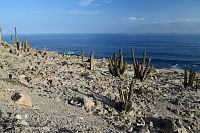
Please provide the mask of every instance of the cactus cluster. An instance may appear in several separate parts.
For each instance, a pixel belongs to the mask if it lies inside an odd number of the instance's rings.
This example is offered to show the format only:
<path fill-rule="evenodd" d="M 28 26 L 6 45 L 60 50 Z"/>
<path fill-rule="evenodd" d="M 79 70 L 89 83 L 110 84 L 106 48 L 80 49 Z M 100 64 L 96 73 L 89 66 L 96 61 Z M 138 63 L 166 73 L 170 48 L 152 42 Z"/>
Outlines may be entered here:
<path fill-rule="evenodd" d="M 121 48 L 119 51 L 119 59 L 117 59 L 116 53 L 114 53 L 114 57 L 113 61 L 112 58 L 109 58 L 109 63 L 108 67 L 110 72 L 113 76 L 120 77 L 121 77 L 121 74 L 122 76 L 127 68 L 127 63 L 123 58 L 123 54 Z"/>
<path fill-rule="evenodd" d="M 190 70 L 189 73 L 189 75 L 186 69 L 185 71 L 184 74 L 184 82 L 183 83 L 184 87 L 192 87 L 194 83 L 196 75 L 196 72 L 194 70 Z"/>
<path fill-rule="evenodd" d="M 143 59 L 141 64 L 140 65 L 138 59 L 135 58 L 134 54 L 134 50 L 132 47 L 132 61 L 134 69 L 135 74 L 135 78 L 139 79 L 142 83 L 147 77 L 150 73 L 152 68 L 151 62 L 151 58 L 149 58 L 147 64 L 146 63 L 146 49 L 144 49 L 143 55 Z"/>
<path fill-rule="evenodd" d="M 133 81 L 132 81 L 129 88 L 127 89 L 129 90 L 125 89 L 124 88 L 121 84 L 121 82 L 118 87 L 118 88 L 120 100 L 120 105 L 119 107 L 120 111 L 124 111 L 126 113 L 130 112 L 133 108 L 132 105 L 133 88 Z"/>
<path fill-rule="evenodd" d="M 26 41 L 24 42 L 20 42 L 18 36 L 17 30 L 15 26 L 14 30 L 15 32 L 15 38 L 16 42 L 17 50 L 20 50 L 24 52 L 28 52 L 32 49 L 30 47 L 30 43 L 26 38 Z M 11 34 L 11 39 L 13 44 L 16 44 L 14 42 L 14 38 Z"/>

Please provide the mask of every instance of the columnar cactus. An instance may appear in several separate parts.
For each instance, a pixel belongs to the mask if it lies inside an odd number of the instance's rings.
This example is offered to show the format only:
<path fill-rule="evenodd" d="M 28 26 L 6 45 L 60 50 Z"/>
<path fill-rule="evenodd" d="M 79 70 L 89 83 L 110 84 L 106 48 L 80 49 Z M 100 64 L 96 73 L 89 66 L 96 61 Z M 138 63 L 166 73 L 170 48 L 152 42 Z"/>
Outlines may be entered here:
<path fill-rule="evenodd" d="M 189 74 L 187 74 L 187 70 L 185 70 L 184 77 L 184 83 L 183 83 L 185 88 L 186 87 L 189 86 L 187 87 L 192 87 L 195 79 L 196 75 L 195 71 L 191 70 L 190 69 Z"/>
<path fill-rule="evenodd" d="M 31 51 L 30 42 L 31 41 L 28 41 L 26 42 L 27 52 L 30 52 Z"/>
<path fill-rule="evenodd" d="M 109 63 L 108 67 L 110 72 L 113 76 L 120 77 L 121 77 L 121 74 L 122 76 L 127 68 L 127 63 L 125 60 L 124 62 L 122 50 L 120 48 L 119 53 L 120 56 L 118 57 L 120 57 L 118 61 L 117 57 L 115 52 L 114 54 L 114 58 L 113 61 L 110 57 L 109 59 Z"/>
<path fill-rule="evenodd" d="M 15 36 L 16 42 L 20 42 L 19 41 L 17 30 L 15 26 L 14 31 L 15 29 Z"/>
<path fill-rule="evenodd" d="M 15 37 L 16 41 L 17 49 L 20 50 L 20 45 L 21 45 L 19 41 L 18 35 L 16 27 L 14 28 L 15 32 Z"/>
<path fill-rule="evenodd" d="M 11 39 L 13 46 L 15 44 L 13 35 L 11 35 Z"/>
<path fill-rule="evenodd" d="M 126 113 L 130 112 L 133 108 L 132 103 L 133 89 L 133 81 L 132 81 L 129 88 L 128 89 L 128 90 L 124 88 L 126 87 L 122 87 L 121 82 L 118 87 L 120 101 L 120 105 L 119 107 L 120 111 L 124 111 Z"/>
<path fill-rule="evenodd" d="M 82 53 L 81 56 L 83 65 L 84 67 L 84 51 L 82 49 Z"/>
<path fill-rule="evenodd" d="M 94 50 L 90 55 L 90 70 L 94 70 Z"/>
<path fill-rule="evenodd" d="M 138 80 L 139 78 L 142 83 L 147 77 L 149 73 L 150 74 L 152 67 L 151 62 L 151 58 L 149 58 L 147 65 L 146 62 L 146 49 L 144 49 L 143 55 L 143 59 L 141 64 L 140 65 L 138 59 L 135 58 L 134 54 L 134 50 L 132 47 L 132 61 L 134 69 L 135 75 L 135 76 Z"/>

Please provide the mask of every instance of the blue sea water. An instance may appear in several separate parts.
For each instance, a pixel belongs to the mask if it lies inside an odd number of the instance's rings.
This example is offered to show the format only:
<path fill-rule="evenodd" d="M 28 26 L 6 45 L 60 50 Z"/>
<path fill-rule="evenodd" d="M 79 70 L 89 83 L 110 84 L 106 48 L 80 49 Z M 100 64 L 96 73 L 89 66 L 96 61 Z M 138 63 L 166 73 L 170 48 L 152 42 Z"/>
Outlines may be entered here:
<path fill-rule="evenodd" d="M 95 54 L 95 58 L 99 58 L 108 57 L 112 56 L 114 52 L 118 53 L 119 49 L 123 49 L 124 58 L 131 64 L 131 48 L 135 48 L 135 56 L 141 59 L 142 57 L 143 49 L 146 48 L 147 50 L 147 57 L 152 58 L 152 63 L 154 67 L 159 68 L 168 68 L 189 69 L 193 69 L 200 72 L 200 34 L 33 34 L 31 35 L 19 35 L 21 40 L 25 40 L 25 36 L 29 39 L 31 43 L 31 47 L 40 49 L 47 48 L 51 51 L 55 51 L 65 53 L 71 52 L 75 54 L 81 54 L 81 51 L 84 50 L 87 57 L 94 49 Z M 4 35 L 3 38 L 10 42 L 10 35 Z"/>

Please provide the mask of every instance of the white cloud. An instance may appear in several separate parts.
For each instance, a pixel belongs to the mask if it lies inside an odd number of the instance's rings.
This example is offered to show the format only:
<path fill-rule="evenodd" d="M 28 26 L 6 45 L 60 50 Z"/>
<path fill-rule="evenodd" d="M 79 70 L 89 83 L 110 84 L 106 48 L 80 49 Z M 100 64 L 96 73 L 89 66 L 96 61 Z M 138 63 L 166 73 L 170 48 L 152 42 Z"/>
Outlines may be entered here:
<path fill-rule="evenodd" d="M 82 11 L 77 9 L 73 9 L 69 11 L 69 14 L 73 14 L 82 15 L 94 15 L 99 14 L 102 12 L 96 11 Z"/>
<path fill-rule="evenodd" d="M 141 18 L 132 16 L 127 18 L 129 19 L 127 20 L 134 21 L 144 21 L 145 19 L 146 18 Z"/>
<path fill-rule="evenodd" d="M 102 0 L 96 4 L 94 5 L 97 7 L 98 7 L 102 6 L 106 4 L 110 4 L 113 0 Z"/>
<path fill-rule="evenodd" d="M 79 3 L 80 6 L 85 7 L 90 5 L 94 0 L 81 0 Z"/>

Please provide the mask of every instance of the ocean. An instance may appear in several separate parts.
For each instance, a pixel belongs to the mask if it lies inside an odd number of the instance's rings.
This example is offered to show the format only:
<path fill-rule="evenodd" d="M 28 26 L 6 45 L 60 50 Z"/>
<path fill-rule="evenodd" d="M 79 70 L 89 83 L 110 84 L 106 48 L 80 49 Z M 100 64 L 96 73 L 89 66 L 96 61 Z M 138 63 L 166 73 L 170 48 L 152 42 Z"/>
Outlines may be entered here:
<path fill-rule="evenodd" d="M 146 48 L 147 52 L 147 57 L 152 59 L 152 65 L 156 68 L 164 68 L 187 69 L 192 69 L 196 71 L 200 72 L 200 34 L 30 34 L 26 35 L 19 35 L 20 40 L 24 41 L 26 36 L 30 41 L 32 47 L 38 49 L 42 49 L 46 48 L 51 51 L 55 51 L 61 53 L 69 53 L 76 54 L 80 55 L 83 49 L 87 57 L 94 49 L 95 58 L 107 58 L 113 55 L 114 52 L 118 53 L 121 48 L 125 59 L 129 63 L 131 63 L 131 48 L 134 48 L 135 52 L 135 56 L 141 60 L 143 53 L 143 49 Z M 3 35 L 3 39 L 11 43 L 10 35 Z"/>

